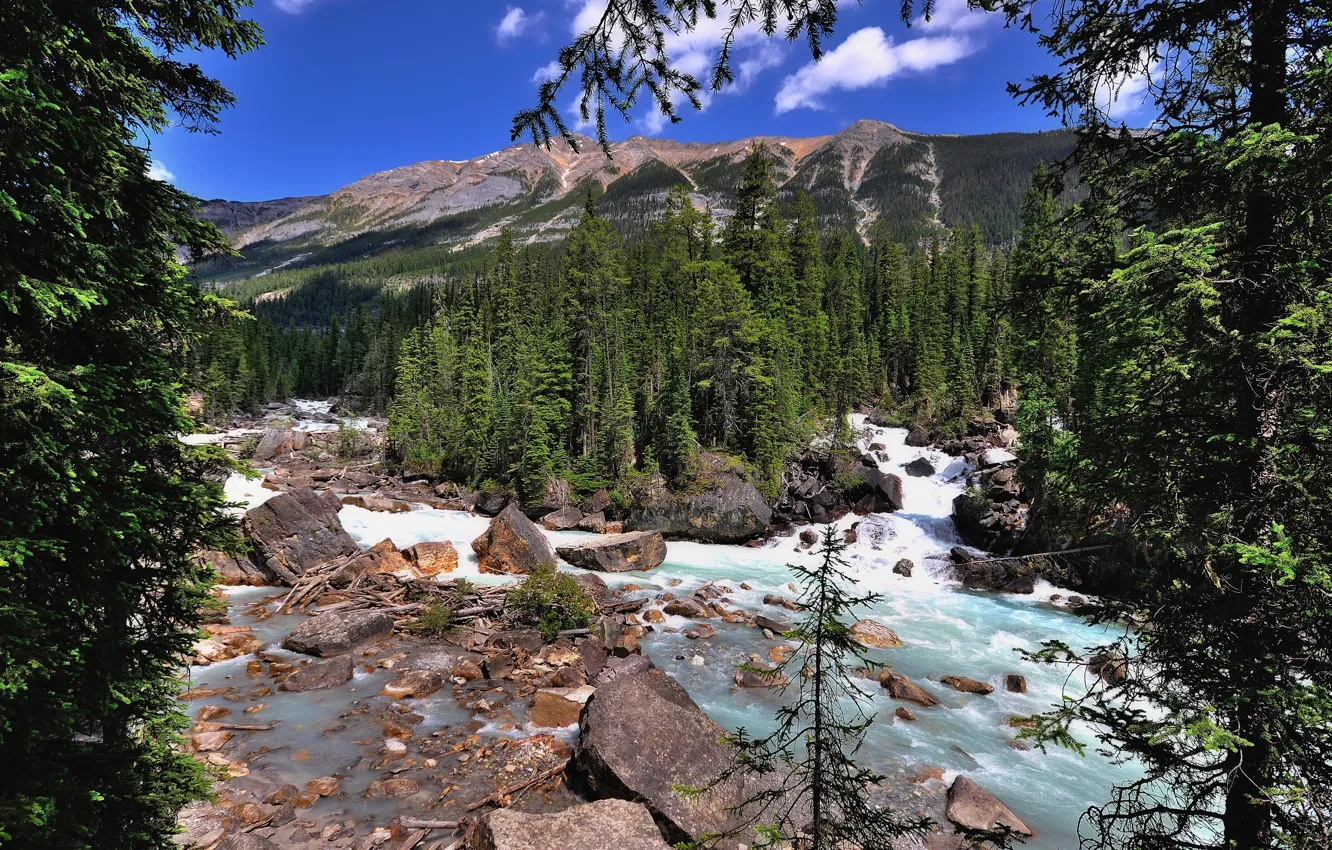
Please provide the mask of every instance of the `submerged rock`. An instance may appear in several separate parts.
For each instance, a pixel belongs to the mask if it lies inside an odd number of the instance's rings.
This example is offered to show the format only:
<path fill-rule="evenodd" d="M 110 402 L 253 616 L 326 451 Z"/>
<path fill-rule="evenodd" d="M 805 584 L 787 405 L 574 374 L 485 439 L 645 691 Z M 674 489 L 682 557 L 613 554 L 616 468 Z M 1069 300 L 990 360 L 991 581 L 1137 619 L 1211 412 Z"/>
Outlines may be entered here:
<path fill-rule="evenodd" d="M 924 707 L 931 707 L 940 705 L 940 701 L 927 691 L 917 685 L 904 675 L 891 670 L 886 670 L 879 677 L 880 684 L 886 689 L 893 698 L 906 701 L 913 702 Z"/>
<path fill-rule="evenodd" d="M 298 488 L 275 496 L 245 514 L 243 525 L 246 535 L 254 545 L 259 563 L 283 582 L 291 584 L 306 572 L 358 552 L 359 548 L 354 539 L 345 532 L 338 519 L 340 504 L 336 495 L 330 492 L 319 494 L 308 488 Z"/>
<path fill-rule="evenodd" d="M 666 545 L 659 531 L 635 531 L 595 538 L 557 547 L 556 551 L 559 556 L 572 565 L 587 569 L 605 572 L 646 571 L 660 565 L 666 558 Z"/>
<path fill-rule="evenodd" d="M 539 564 L 553 562 L 555 557 L 547 539 L 538 527 L 524 515 L 515 502 L 511 503 L 494 518 L 485 532 L 472 541 L 472 547 L 480 561 L 480 570 L 486 573 L 509 574 L 528 574 Z"/>
<path fill-rule="evenodd" d="M 394 619 L 387 613 L 372 611 L 359 612 L 328 612 L 317 615 L 304 622 L 284 638 L 282 646 L 289 650 L 317 656 L 330 656 L 345 653 L 362 644 L 386 638 L 393 633 Z"/>
<path fill-rule="evenodd" d="M 296 692 L 319 690 L 343 684 L 353 677 L 353 663 L 350 655 L 341 655 L 298 667 L 288 674 L 279 686 L 281 690 Z"/>
<path fill-rule="evenodd" d="M 849 629 L 851 637 L 863 646 L 871 648 L 891 648 L 904 646 L 902 642 L 894 630 L 876 621 L 870 620 L 860 620 Z"/>
<path fill-rule="evenodd" d="M 995 687 L 966 676 L 950 675 L 940 678 L 941 682 L 960 692 L 982 695 L 987 695 L 993 693 Z"/>
<path fill-rule="evenodd" d="M 946 813 L 949 819 L 955 823 L 968 829 L 994 831 L 1004 827 L 1019 835 L 1030 836 L 1034 833 L 1012 810 L 975 782 L 965 776 L 957 776 L 948 792 Z"/>
<path fill-rule="evenodd" d="M 473 845 L 473 850 L 619 850 L 669 850 L 648 809 L 639 803 L 611 799 L 579 804 L 554 814 L 527 814 L 508 809 L 498 809 L 490 812 L 481 820 Z"/>

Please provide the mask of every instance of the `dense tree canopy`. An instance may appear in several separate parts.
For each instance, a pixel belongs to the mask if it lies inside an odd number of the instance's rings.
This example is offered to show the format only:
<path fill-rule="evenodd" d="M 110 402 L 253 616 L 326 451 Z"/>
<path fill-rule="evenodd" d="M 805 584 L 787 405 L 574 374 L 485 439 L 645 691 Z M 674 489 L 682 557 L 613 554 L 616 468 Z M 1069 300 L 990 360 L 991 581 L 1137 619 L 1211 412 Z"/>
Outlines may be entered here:
<path fill-rule="evenodd" d="M 187 353 L 206 316 L 222 306 L 200 294 L 176 259 L 177 245 L 219 249 L 221 234 L 192 218 L 193 199 L 148 176 L 149 158 L 140 141 L 143 131 L 164 129 L 171 114 L 193 129 L 207 129 L 231 98 L 194 65 L 172 58 L 181 50 L 200 47 L 235 55 L 257 45 L 260 35 L 235 2 L 51 3 L 17 0 L 0 6 L 0 301 L 0 614 L 0 844 L 17 847 L 162 847 L 174 829 L 176 810 L 205 789 L 199 766 L 172 747 L 181 724 L 174 668 L 193 640 L 207 578 L 191 559 L 198 547 L 224 544 L 232 528 L 220 512 L 222 489 L 207 478 L 223 461 L 217 452 L 185 447 L 176 436 L 189 427 L 182 396 Z"/>

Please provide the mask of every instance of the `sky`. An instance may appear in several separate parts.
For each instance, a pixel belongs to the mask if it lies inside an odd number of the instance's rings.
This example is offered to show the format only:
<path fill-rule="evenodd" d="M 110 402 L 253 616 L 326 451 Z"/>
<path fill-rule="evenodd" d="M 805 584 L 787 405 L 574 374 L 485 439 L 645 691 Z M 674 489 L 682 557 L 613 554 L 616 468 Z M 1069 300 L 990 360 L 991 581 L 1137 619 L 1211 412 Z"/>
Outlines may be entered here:
<path fill-rule="evenodd" d="M 519 0 L 515 3 L 450 0 L 256 0 L 251 16 L 263 26 L 266 45 L 234 60 L 212 52 L 191 57 L 232 91 L 239 103 L 223 113 L 216 136 L 174 128 L 151 140 L 154 175 L 204 199 L 258 200 L 329 192 L 371 173 L 430 159 L 470 159 L 509 145 L 512 114 L 536 103 L 537 88 L 561 47 L 598 15 L 604 0 Z M 665 123 L 644 104 L 629 123 L 608 115 L 612 140 L 639 134 L 706 143 L 758 135 L 814 136 L 834 133 L 861 117 L 881 120 L 924 134 L 1047 130 L 1059 124 L 1037 107 L 1019 105 L 1005 90 L 1005 84 L 1054 67 L 1029 33 L 1006 29 L 998 16 L 966 10 L 966 0 L 938 0 L 936 15 L 907 28 L 897 17 L 898 0 L 847 0 L 821 63 L 813 63 L 805 43 L 765 38 L 753 28 L 741 33 L 735 54 L 736 86 L 708 97 L 701 113 L 683 104 L 681 123 Z M 696 33 L 671 40 L 672 58 L 705 81 L 720 38 L 721 24 L 710 21 Z M 576 90 L 561 93 L 573 126 Z"/>

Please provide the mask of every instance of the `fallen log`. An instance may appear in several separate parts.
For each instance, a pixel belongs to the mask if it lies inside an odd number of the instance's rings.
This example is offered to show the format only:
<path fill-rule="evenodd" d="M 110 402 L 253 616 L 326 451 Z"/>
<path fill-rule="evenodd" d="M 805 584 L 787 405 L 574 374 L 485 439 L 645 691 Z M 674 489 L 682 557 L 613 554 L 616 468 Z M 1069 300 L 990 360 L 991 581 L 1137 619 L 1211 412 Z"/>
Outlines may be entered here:
<path fill-rule="evenodd" d="M 519 783 L 501 788 L 495 792 L 467 806 L 466 811 L 470 812 L 489 804 L 496 804 L 502 807 L 504 798 L 512 794 L 538 784 L 564 772 L 568 765 L 562 764 Z"/>
<path fill-rule="evenodd" d="M 426 819 L 411 817 L 401 817 L 398 822 L 404 829 L 421 830 L 456 830 L 459 825 L 459 821 Z"/>

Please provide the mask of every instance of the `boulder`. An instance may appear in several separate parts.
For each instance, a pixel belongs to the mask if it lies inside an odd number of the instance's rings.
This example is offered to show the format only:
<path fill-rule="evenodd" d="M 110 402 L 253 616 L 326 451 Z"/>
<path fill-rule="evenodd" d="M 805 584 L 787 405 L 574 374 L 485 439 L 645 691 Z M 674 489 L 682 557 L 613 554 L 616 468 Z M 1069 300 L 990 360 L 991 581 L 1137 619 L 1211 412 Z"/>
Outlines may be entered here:
<path fill-rule="evenodd" d="M 908 476 L 915 477 L 928 477 L 934 475 L 936 471 L 932 463 L 926 457 L 919 457 L 904 465 L 904 470 Z"/>
<path fill-rule="evenodd" d="M 636 531 L 604 536 L 557 547 L 556 553 L 570 564 L 586 569 L 604 572 L 645 571 L 660 565 L 666 558 L 666 546 L 660 531 Z"/>
<path fill-rule="evenodd" d="M 775 635 L 780 635 L 790 631 L 791 627 L 789 623 L 761 614 L 756 614 L 753 621 L 756 626 L 771 632 Z"/>
<path fill-rule="evenodd" d="M 905 577 L 911 577 L 913 572 L 914 566 L 913 562 L 909 559 L 903 558 L 896 563 L 893 568 L 893 573 L 901 575 Z"/>
<path fill-rule="evenodd" d="M 852 638 L 863 646 L 871 648 L 891 648 L 904 646 L 902 642 L 894 630 L 876 621 L 870 620 L 860 620 L 849 629 Z"/>
<path fill-rule="evenodd" d="M 565 506 L 542 516 L 539 522 L 542 527 L 548 530 L 567 530 L 577 528 L 584 519 L 583 513 L 577 508 L 570 506 Z"/>
<path fill-rule="evenodd" d="M 993 693 L 994 687 L 986 683 L 964 676 L 951 675 L 940 678 L 941 682 L 960 692 L 982 695 Z"/>
<path fill-rule="evenodd" d="M 627 531 L 656 530 L 667 536 L 717 543 L 741 543 L 763 534 L 773 514 L 759 490 L 723 459 L 705 453 L 702 457 L 702 492 L 685 494 L 671 492 L 660 474 L 654 475 L 646 485 L 636 489 L 624 526 Z"/>
<path fill-rule="evenodd" d="M 256 447 L 253 459 L 260 462 L 269 461 L 281 455 L 286 455 L 306 447 L 309 441 L 308 434 L 303 431 L 269 429 L 261 437 Z"/>
<path fill-rule="evenodd" d="M 502 488 L 491 487 L 477 493 L 473 504 L 476 512 L 486 516 L 496 517 L 511 501 L 510 494 Z"/>
<path fill-rule="evenodd" d="M 1026 693 L 1028 689 L 1027 682 L 1023 675 L 1012 673 L 1006 673 L 1004 679 L 1005 688 L 1008 692 L 1015 693 Z"/>
<path fill-rule="evenodd" d="M 419 576 L 428 577 L 452 572 L 458 567 L 458 555 L 452 543 L 448 541 L 420 542 L 402 551 L 404 556 Z"/>
<path fill-rule="evenodd" d="M 254 546 L 257 563 L 285 583 L 292 583 L 306 572 L 358 552 L 360 547 L 343 529 L 338 519 L 339 502 L 336 495 L 330 492 L 319 494 L 308 488 L 297 488 L 278 495 L 246 512 L 243 524 L 246 535 Z"/>
<path fill-rule="evenodd" d="M 1090 657 L 1087 662 L 1087 671 L 1108 684 L 1117 684 L 1125 680 L 1128 676 L 1128 666 L 1126 657 L 1118 651 L 1111 651 L 1106 653 L 1099 653 Z"/>
<path fill-rule="evenodd" d="M 664 614 L 670 615 L 694 618 L 699 618 L 711 616 L 702 603 L 695 599 L 688 597 L 683 597 L 671 600 L 663 607 Z"/>
<path fill-rule="evenodd" d="M 343 654 L 298 667 L 288 674 L 279 686 L 281 690 L 296 692 L 318 690 L 339 685 L 349 681 L 353 675 L 353 662 L 350 655 Z"/>
<path fill-rule="evenodd" d="M 929 446 L 932 443 L 929 431 L 922 425 L 918 423 L 910 425 L 905 442 L 907 446 L 920 448 Z"/>
<path fill-rule="evenodd" d="M 472 850 L 619 850 L 671 850 L 663 840 L 650 811 L 640 803 L 609 799 L 579 804 L 554 814 L 528 814 L 508 809 L 494 809 L 481 819 L 471 846 Z"/>
<path fill-rule="evenodd" d="M 735 809 L 762 788 L 759 778 L 739 772 L 720 783 L 715 780 L 734 765 L 735 751 L 720 742 L 726 731 L 707 716 L 674 679 L 662 671 L 651 667 L 642 672 L 619 675 L 596 691 L 587 704 L 580 721 L 580 737 L 572 763 L 594 797 L 630 800 L 647 805 L 668 843 L 693 842 L 709 835 L 728 833 L 745 823 L 744 813 Z M 708 789 L 697 795 L 680 795 L 674 789 L 681 785 Z"/>
<path fill-rule="evenodd" d="M 394 623 L 392 615 L 377 611 L 345 612 L 331 611 L 314 616 L 304 622 L 284 638 L 282 646 L 289 650 L 317 656 L 330 656 L 345 653 L 362 644 L 386 638 L 392 634 Z"/>
<path fill-rule="evenodd" d="M 481 571 L 486 573 L 507 574 L 529 574 L 538 564 L 554 562 L 555 556 L 545 536 L 535 524 L 525 516 L 515 503 L 507 506 L 493 519 L 485 532 L 472 541 L 472 548 L 479 558 Z"/>
<path fill-rule="evenodd" d="M 237 833 L 226 836 L 220 843 L 216 845 L 215 850 L 278 850 L 277 845 L 259 836 L 249 833 Z"/>
<path fill-rule="evenodd" d="M 608 525 L 604 512 L 595 512 L 597 513 L 583 515 L 576 527 L 580 530 L 596 533 L 605 533 Z"/>
<path fill-rule="evenodd" d="M 1017 460 L 1016 455 L 1010 451 L 1002 448 L 987 448 L 981 452 L 978 458 L 978 466 L 984 468 L 996 466 Z"/>
<path fill-rule="evenodd" d="M 218 583 L 225 585 L 240 585 L 263 586 L 276 582 L 276 576 L 270 571 L 258 565 L 246 554 L 234 555 L 214 550 L 201 550 L 196 557 L 199 561 L 211 567 L 218 574 Z"/>
<path fill-rule="evenodd" d="M 533 705 L 528 714 L 528 719 L 535 727 L 554 728 L 566 727 L 576 724 L 583 708 L 596 689 L 588 685 L 576 687 L 542 688 L 535 693 Z"/>
<path fill-rule="evenodd" d="M 975 782 L 964 776 L 958 776 L 948 790 L 946 813 L 949 820 L 967 829 L 993 831 L 1005 827 L 1018 835 L 1031 836 L 1034 832 L 1004 804 Z"/>
<path fill-rule="evenodd" d="M 613 594 L 607 584 L 600 576 L 590 573 L 576 574 L 574 579 L 593 602 L 595 607 L 601 607 Z"/>
<path fill-rule="evenodd" d="M 737 669 L 734 678 L 735 684 L 742 688 L 779 688 L 785 686 L 788 682 L 788 677 L 777 668 L 762 664 L 757 661 L 751 661 L 749 665 Z"/>
<path fill-rule="evenodd" d="M 437 691 L 444 686 L 447 680 L 444 674 L 436 670 L 422 669 L 414 669 L 400 672 L 394 681 L 384 686 L 380 694 L 395 700 L 410 698 L 421 698 Z"/>
<path fill-rule="evenodd" d="M 891 670 L 886 670 L 879 677 L 880 684 L 886 689 L 893 698 L 905 701 L 913 702 L 924 707 L 931 707 L 940 705 L 940 701 L 927 691 L 921 688 L 904 675 Z"/>
<path fill-rule="evenodd" d="M 902 482 L 897 475 L 866 466 L 857 466 L 851 474 L 851 483 L 847 490 L 847 498 L 853 501 L 858 511 L 872 513 L 887 513 L 901 510 L 903 505 Z"/>

